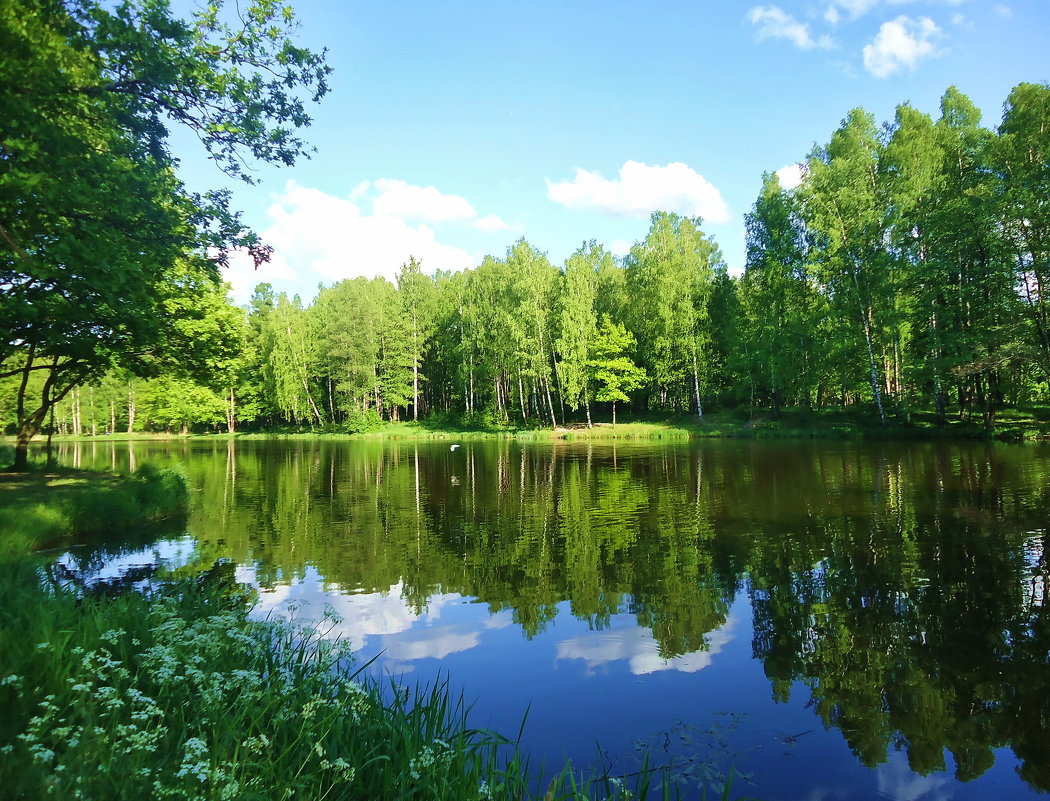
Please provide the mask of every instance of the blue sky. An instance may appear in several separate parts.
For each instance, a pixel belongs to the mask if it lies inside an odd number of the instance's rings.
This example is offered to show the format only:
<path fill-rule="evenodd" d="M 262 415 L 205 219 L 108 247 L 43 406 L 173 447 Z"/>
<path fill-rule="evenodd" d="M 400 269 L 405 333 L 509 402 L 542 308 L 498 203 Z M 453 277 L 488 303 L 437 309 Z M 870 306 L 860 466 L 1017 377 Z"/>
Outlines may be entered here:
<path fill-rule="evenodd" d="M 332 91 L 318 107 L 306 135 L 318 152 L 292 168 L 260 168 L 256 187 L 233 187 L 245 220 L 277 249 L 272 264 L 255 271 L 240 263 L 227 274 L 241 303 L 260 280 L 310 301 L 318 286 L 359 275 L 392 275 L 413 254 L 430 270 L 474 267 L 487 252 L 499 256 L 522 235 L 558 265 L 585 240 L 595 239 L 619 254 L 646 234 L 649 213 L 656 208 L 704 218 L 704 229 L 718 240 L 732 272 L 743 270 L 744 217 L 759 190 L 762 173 L 788 167 L 827 139 L 850 108 L 862 105 L 881 122 L 891 120 L 896 105 L 905 101 L 935 116 L 942 91 L 954 83 L 983 110 L 985 125 L 996 126 L 1008 91 L 1018 83 L 1050 80 L 1050 0 L 785 0 L 776 4 L 739 2 L 387 2 L 297 1 L 303 44 L 328 48 Z M 186 181 L 194 189 L 226 185 L 227 179 L 179 139 Z"/>

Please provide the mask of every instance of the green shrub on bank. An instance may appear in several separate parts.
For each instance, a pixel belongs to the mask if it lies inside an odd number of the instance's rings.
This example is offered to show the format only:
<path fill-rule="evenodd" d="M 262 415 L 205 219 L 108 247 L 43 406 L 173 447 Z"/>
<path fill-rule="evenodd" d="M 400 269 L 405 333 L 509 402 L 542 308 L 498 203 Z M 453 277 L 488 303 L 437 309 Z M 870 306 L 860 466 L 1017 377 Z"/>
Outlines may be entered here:
<path fill-rule="evenodd" d="M 174 515 L 186 509 L 188 502 L 187 478 L 180 467 L 157 468 L 150 464 L 143 464 L 128 478 L 113 484 L 87 488 L 75 496 L 69 506 L 73 532 L 83 534 L 114 530 L 125 530 Z"/>
<path fill-rule="evenodd" d="M 158 468 L 145 463 L 128 477 L 72 472 L 52 484 L 48 476 L 20 476 L 18 486 L 4 486 L 0 499 L 0 559 L 10 559 L 42 546 L 59 542 L 64 538 L 138 529 L 152 523 L 185 514 L 188 508 L 188 481 L 181 467 Z"/>
<path fill-rule="evenodd" d="M 355 410 L 349 414 L 346 420 L 342 425 L 343 430 L 348 434 L 359 434 L 372 432 L 378 430 L 384 426 L 384 422 L 378 411 L 373 407 L 365 411 Z"/>
<path fill-rule="evenodd" d="M 0 564 L 21 558 L 40 544 L 60 540 L 70 535 L 72 530 L 70 517 L 65 511 L 53 505 L 37 502 L 27 502 L 0 507 Z"/>
<path fill-rule="evenodd" d="M 4 576 L 11 615 L 0 633 L 0 782 L 8 798 L 335 799 L 521 799 L 546 790 L 545 799 L 630 796 L 618 781 L 583 781 L 567 770 L 548 785 L 534 775 L 506 738 L 467 727 L 467 708 L 444 684 L 410 691 L 397 686 L 387 693 L 361 673 L 345 648 L 313 629 L 278 620 L 252 621 L 244 595 L 229 581 L 232 565 L 214 567 L 206 578 L 185 579 L 149 597 L 133 593 L 113 598 L 76 597 L 70 593 L 41 591 L 25 566 Z M 323 626 L 339 625 L 332 612 Z"/>

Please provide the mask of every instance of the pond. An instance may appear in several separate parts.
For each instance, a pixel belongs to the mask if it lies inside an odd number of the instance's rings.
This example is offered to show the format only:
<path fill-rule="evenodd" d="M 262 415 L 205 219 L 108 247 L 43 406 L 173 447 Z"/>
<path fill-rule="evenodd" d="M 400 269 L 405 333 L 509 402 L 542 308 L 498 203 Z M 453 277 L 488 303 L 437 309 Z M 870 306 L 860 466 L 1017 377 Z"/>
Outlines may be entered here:
<path fill-rule="evenodd" d="M 1050 449 L 1042 446 L 707 441 L 672 444 L 533 444 L 503 441 L 362 442 L 241 440 L 69 444 L 60 447 L 64 463 L 123 469 L 142 461 L 184 464 L 194 496 L 187 536 L 153 544 L 74 551 L 61 560 L 80 574 L 111 575 L 163 560 L 210 564 L 219 557 L 236 562 L 238 576 L 261 590 L 257 613 L 320 619 L 328 608 L 332 635 L 349 639 L 375 674 L 428 682 L 446 677 L 474 703 L 473 723 L 515 737 L 526 715 L 521 741 L 535 763 L 594 765 L 629 774 L 643 763 L 666 764 L 695 789 L 734 770 L 734 793 L 768 801 L 810 799 L 1026 799 L 1050 790 L 1050 610 L 1047 603 L 1046 528 L 1050 497 Z"/>

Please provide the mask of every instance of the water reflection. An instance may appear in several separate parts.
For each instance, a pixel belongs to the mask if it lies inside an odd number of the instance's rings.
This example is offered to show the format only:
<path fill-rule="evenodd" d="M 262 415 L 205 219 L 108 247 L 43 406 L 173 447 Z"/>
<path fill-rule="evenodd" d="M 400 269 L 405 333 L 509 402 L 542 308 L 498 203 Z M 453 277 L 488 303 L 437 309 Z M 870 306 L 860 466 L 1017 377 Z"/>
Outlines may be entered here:
<path fill-rule="evenodd" d="M 650 632 L 643 628 L 628 625 L 585 634 L 560 641 L 557 647 L 557 659 L 583 659 L 589 672 L 615 661 L 626 661 L 632 674 L 643 675 L 666 670 L 694 673 L 711 665 L 714 657 L 731 638 L 734 621 L 730 619 L 725 626 L 712 632 L 707 640 L 708 648 L 668 658 L 661 655 L 661 648 Z"/>
<path fill-rule="evenodd" d="M 1004 746 L 1016 753 L 1020 775 L 1033 788 L 1050 789 L 1050 628 L 1046 611 L 1046 514 L 1050 492 L 1047 449 L 990 446 L 714 443 L 661 446 L 522 446 L 509 442 L 467 443 L 453 453 L 445 444 L 227 442 L 165 445 L 160 456 L 185 463 L 199 498 L 190 524 L 202 565 L 220 557 L 235 560 L 242 576 L 262 587 L 261 610 L 286 609 L 290 600 L 306 601 L 317 611 L 330 602 L 343 620 L 336 631 L 365 651 L 385 649 L 388 669 L 405 673 L 432 659 L 462 667 L 471 660 L 488 670 L 509 652 L 530 666 L 533 695 L 556 692 L 542 682 L 566 683 L 566 704 L 580 691 L 564 674 L 575 666 L 618 691 L 621 673 L 650 680 L 674 675 L 694 682 L 739 659 L 756 659 L 773 702 L 805 712 L 809 719 L 840 735 L 860 765 L 878 769 L 866 781 L 871 792 L 900 799 L 966 797 L 961 782 L 1003 780 L 993 767 Z M 68 461 L 158 460 L 157 447 L 138 443 L 135 451 L 70 452 Z M 710 692 L 744 706 L 743 691 L 720 677 Z M 512 645 L 506 636 L 508 624 L 524 645 Z M 755 714 L 776 717 L 769 705 Z"/>

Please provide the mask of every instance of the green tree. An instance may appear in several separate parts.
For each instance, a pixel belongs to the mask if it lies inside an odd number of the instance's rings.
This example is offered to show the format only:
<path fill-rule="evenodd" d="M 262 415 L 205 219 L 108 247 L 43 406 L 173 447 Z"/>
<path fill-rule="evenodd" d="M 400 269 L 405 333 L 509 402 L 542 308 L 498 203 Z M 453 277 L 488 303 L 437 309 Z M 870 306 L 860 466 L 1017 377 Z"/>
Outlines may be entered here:
<path fill-rule="evenodd" d="M 231 247 L 245 247 L 260 262 L 269 253 L 229 209 L 227 191 L 198 196 L 188 193 L 174 174 L 177 162 L 168 148 L 168 125 L 190 129 L 226 173 L 248 180 L 247 159 L 290 164 L 306 150 L 296 131 L 309 123 L 300 90 L 318 100 L 327 90 L 324 57 L 295 46 L 289 37 L 295 15 L 276 0 L 255 0 L 240 11 L 235 26 L 225 22 L 219 0 L 207 4 L 188 21 L 175 18 L 166 3 L 128 0 L 115 5 L 94 0 L 9 0 L 0 6 L 0 174 L 0 315 L 3 322 L 0 376 L 19 375 L 16 467 L 25 468 L 29 440 L 39 431 L 52 405 L 74 389 L 118 363 L 139 374 L 153 370 L 177 319 L 163 295 L 172 291 L 174 275 L 188 267 L 214 283 Z M 26 393 L 34 372 L 45 376 L 39 395 L 31 399 Z M 193 348 L 167 363 L 171 371 L 190 365 Z"/>
<path fill-rule="evenodd" d="M 597 326 L 596 304 L 599 271 L 612 269 L 613 256 L 601 246 L 592 241 L 575 251 L 566 261 L 559 296 L 560 302 L 558 307 L 559 327 L 557 350 L 560 357 L 558 365 L 565 400 L 571 409 L 576 410 L 582 404 L 586 411 L 588 427 L 592 426 L 588 393 L 588 371 L 589 347 L 596 334 Z"/>
<path fill-rule="evenodd" d="M 630 401 L 629 393 L 635 391 L 644 385 L 648 377 L 644 369 L 637 366 L 629 355 L 635 346 L 635 339 L 623 326 L 612 321 L 604 315 L 589 350 L 592 356 L 588 361 L 591 378 L 598 386 L 595 397 L 599 401 L 612 403 L 612 425 L 616 423 L 616 403 Z"/>
<path fill-rule="evenodd" d="M 411 256 L 409 262 L 403 265 L 397 277 L 398 298 L 400 303 L 402 316 L 409 327 L 410 339 L 410 352 L 412 371 L 412 415 L 414 421 L 419 419 L 421 409 L 420 392 L 421 370 L 422 362 L 432 324 L 434 300 L 434 283 L 427 275 L 423 274 L 421 263 Z"/>
<path fill-rule="evenodd" d="M 800 397 L 804 405 L 808 405 L 812 383 L 811 361 L 817 356 L 813 338 L 812 291 L 807 273 L 807 240 L 799 202 L 794 195 L 783 190 L 776 175 L 767 173 L 763 177 L 763 185 L 752 211 L 745 218 L 747 237 L 747 261 L 741 285 L 743 312 L 746 322 L 741 331 L 743 344 L 747 351 L 743 361 L 753 384 L 767 398 L 774 417 L 779 417 L 782 403 L 792 395 Z"/>
<path fill-rule="evenodd" d="M 1040 364 L 1045 376 L 1050 380 L 1050 84 L 1021 83 L 1012 90 L 1007 100 L 996 146 L 997 165 L 1001 183 L 1006 228 L 1016 261 L 1018 281 L 1036 337 Z"/>
<path fill-rule="evenodd" d="M 702 419 L 701 400 L 709 371 L 707 344 L 711 340 L 707 306 L 714 283 L 716 266 L 721 265 L 721 255 L 715 243 L 702 233 L 700 218 L 684 218 L 664 212 L 654 212 L 647 238 L 633 247 L 627 261 L 626 278 L 631 300 L 631 327 L 639 342 L 640 353 L 651 372 L 660 405 L 677 406 L 684 399 L 687 406 L 692 402 L 698 416 Z"/>
<path fill-rule="evenodd" d="M 822 280 L 843 319 L 851 319 L 862 336 L 867 357 L 870 389 L 881 423 L 888 424 L 883 402 L 882 379 L 886 369 L 876 355 L 884 346 L 883 328 L 893 299 L 890 260 L 883 246 L 885 212 L 878 177 L 880 146 L 873 116 L 859 108 L 851 111 L 825 147 L 814 149 L 809 158 L 807 179 L 802 186 L 807 224 L 818 240 L 816 257 Z"/>
<path fill-rule="evenodd" d="M 309 330 L 309 320 L 297 295 L 290 299 L 284 293 L 279 293 L 275 307 L 268 318 L 271 347 L 269 352 L 277 406 L 295 425 L 305 421 L 321 423 L 323 416 L 315 399 L 315 379 L 318 373 L 316 341 Z"/>

